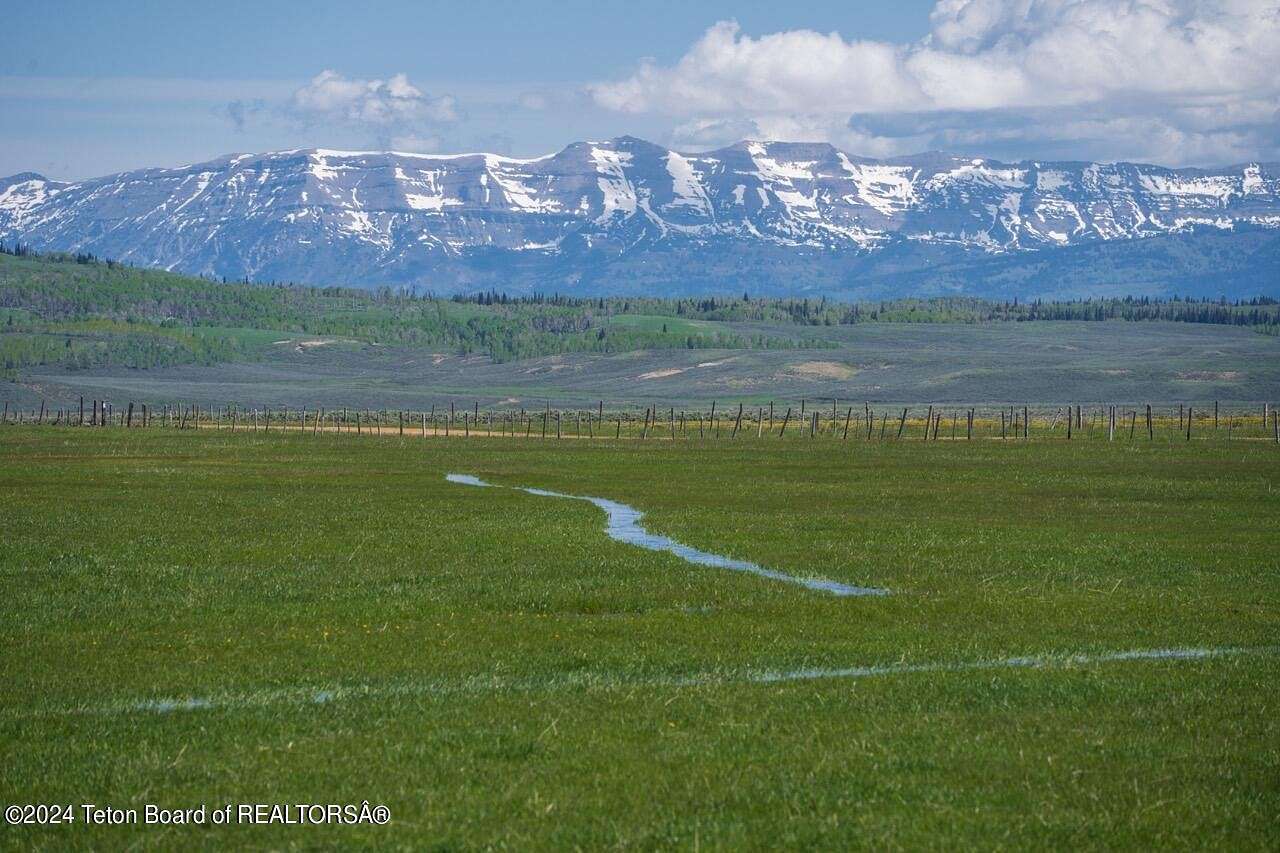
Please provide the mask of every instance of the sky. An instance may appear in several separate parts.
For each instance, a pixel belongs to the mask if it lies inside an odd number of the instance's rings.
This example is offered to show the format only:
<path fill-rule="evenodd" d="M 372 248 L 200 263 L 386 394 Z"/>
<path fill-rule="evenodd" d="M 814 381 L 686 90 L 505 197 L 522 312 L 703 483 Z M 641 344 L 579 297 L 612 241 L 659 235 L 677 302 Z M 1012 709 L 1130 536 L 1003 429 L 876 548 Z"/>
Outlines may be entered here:
<path fill-rule="evenodd" d="M 972 0 L 768 3 L 709 0 L 390 2 L 85 2 L 0 0 L 6 34 L 0 56 L 0 176 L 28 170 L 71 181 L 141 167 L 181 165 L 231 153 L 301 148 L 545 154 L 577 141 L 633 135 L 681 150 L 706 150 L 747 138 L 829 142 L 852 154 L 879 157 L 937 150 L 1001 159 L 1118 160 L 1209 166 L 1280 158 L 1280 0 Z"/>

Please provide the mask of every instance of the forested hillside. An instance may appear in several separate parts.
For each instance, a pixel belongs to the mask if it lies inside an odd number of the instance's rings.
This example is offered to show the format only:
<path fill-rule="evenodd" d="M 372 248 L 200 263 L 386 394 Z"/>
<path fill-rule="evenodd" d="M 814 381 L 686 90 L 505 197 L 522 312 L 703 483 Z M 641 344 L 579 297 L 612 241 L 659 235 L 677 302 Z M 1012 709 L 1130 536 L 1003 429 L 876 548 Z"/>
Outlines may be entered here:
<path fill-rule="evenodd" d="M 872 323 L 977 323 L 1076 320 L 1169 321 L 1249 326 L 1267 334 L 1280 330 L 1280 305 L 1270 298 L 1234 303 L 1194 300 L 1115 299 L 1041 303 L 993 302 L 970 298 L 912 299 L 851 304 L 819 299 L 756 299 L 747 292 L 736 298 L 571 298 L 548 294 L 514 298 L 495 291 L 445 299 L 399 291 L 215 281 L 119 264 L 85 255 L 37 255 L 19 246 L 0 247 L 0 368 L 11 379 L 24 367 L 57 364 L 73 371 L 103 366 L 146 368 L 255 359 L 280 335 L 302 335 L 465 354 L 481 353 L 498 362 L 562 353 L 678 349 L 791 349 L 829 346 L 816 327 Z"/>

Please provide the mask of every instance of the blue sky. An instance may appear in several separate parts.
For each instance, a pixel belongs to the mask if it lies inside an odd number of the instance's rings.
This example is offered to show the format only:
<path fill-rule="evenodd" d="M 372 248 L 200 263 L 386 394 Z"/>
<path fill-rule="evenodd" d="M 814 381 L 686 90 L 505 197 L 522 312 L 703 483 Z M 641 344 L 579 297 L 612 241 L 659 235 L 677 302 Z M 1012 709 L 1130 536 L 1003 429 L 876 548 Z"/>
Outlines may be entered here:
<path fill-rule="evenodd" d="M 684 149 L 710 148 L 746 137 L 829 141 L 852 153 L 885 156 L 935 148 L 1014 159 L 1141 159 L 1178 165 L 1280 158 L 1280 3 L 1263 0 L 1148 0 L 952 0 L 879 3 L 576 2 L 188 3 L 45 2 L 5 10 L 7 37 L 0 55 L 0 175 L 29 170 L 72 180 L 136 167 L 176 165 L 234 152 L 300 147 L 546 153 L 575 140 L 632 134 Z"/>

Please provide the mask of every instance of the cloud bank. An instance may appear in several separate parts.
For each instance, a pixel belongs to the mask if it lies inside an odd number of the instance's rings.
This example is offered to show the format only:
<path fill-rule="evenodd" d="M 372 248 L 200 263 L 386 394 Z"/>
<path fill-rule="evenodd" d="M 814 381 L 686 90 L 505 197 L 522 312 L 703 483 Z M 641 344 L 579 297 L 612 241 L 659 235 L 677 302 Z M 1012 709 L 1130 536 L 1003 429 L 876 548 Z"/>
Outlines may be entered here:
<path fill-rule="evenodd" d="M 391 127 L 422 121 L 450 122 L 457 119 L 454 100 L 451 96 L 429 97 L 411 84 L 404 73 L 397 74 L 387 80 L 376 79 L 372 80 L 351 79 L 331 70 L 324 70 L 292 95 L 290 107 L 295 114 L 316 119 L 362 125 Z"/>
<path fill-rule="evenodd" d="M 438 128 L 458 122 L 460 117 L 455 99 L 451 95 L 430 96 L 411 83 L 406 74 L 400 73 L 384 80 L 349 78 L 336 71 L 325 69 L 284 99 L 269 103 L 261 99 L 249 100 L 239 99 L 228 102 L 218 111 L 240 132 L 253 121 L 262 120 L 305 128 L 319 128 L 362 136 L 380 146 L 419 151 L 432 151 L 439 145 Z"/>
<path fill-rule="evenodd" d="M 1099 159 L 1152 159 L 1173 164 L 1280 157 L 1280 1 L 1253 0 L 939 0 L 931 15 L 929 35 L 915 43 L 896 44 L 795 29 L 751 38 L 730 21 L 716 23 L 671 66 L 645 61 L 626 79 L 593 84 L 587 91 L 600 106 L 623 113 L 668 115 L 678 122 L 672 141 L 700 146 L 731 141 L 748 129 L 769 138 L 827 140 L 863 154 L 886 155 L 929 147 L 1041 156 L 1064 153 Z"/>

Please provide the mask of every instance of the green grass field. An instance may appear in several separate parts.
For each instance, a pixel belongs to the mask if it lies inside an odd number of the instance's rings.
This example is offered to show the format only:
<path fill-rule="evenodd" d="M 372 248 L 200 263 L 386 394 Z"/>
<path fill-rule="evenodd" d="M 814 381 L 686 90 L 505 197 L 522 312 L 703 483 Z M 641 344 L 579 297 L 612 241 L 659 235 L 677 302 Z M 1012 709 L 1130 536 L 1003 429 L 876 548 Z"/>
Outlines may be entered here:
<path fill-rule="evenodd" d="M 1280 832 L 1280 448 L 1266 441 L 871 443 L 812 441 L 554 442 L 11 427 L 0 427 L 0 767 L 0 803 L 92 803 L 127 808 L 236 803 L 386 803 L 393 817 L 386 827 L 11 827 L 0 828 L 0 845 L 49 849 L 199 846 L 572 849 L 965 848 L 1276 848 Z M 446 483 L 447 472 L 624 501 L 646 512 L 645 526 L 690 545 L 790 572 L 891 589 L 887 597 L 839 598 L 618 543 L 603 535 L 603 514 L 586 503 Z M 1167 649 L 1221 650 L 1189 659 L 1115 659 L 1115 653 Z"/>
<path fill-rule="evenodd" d="M 665 329 L 668 334 L 683 335 L 697 334 L 715 330 L 716 324 L 709 322 L 676 317 L 636 314 L 622 314 L 609 318 L 610 325 L 629 329 L 652 332 L 661 332 Z"/>

